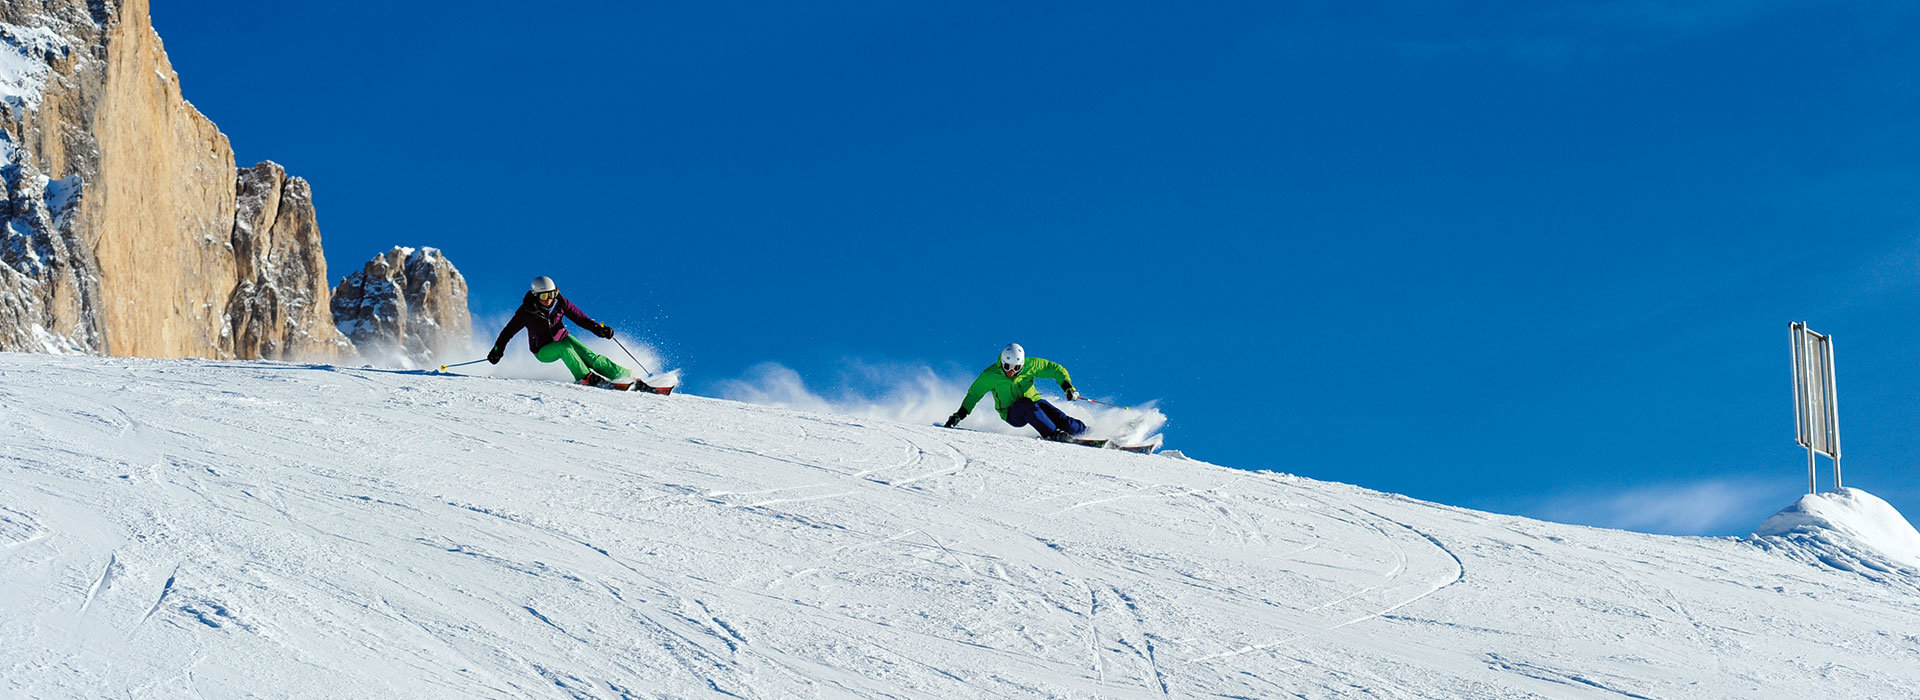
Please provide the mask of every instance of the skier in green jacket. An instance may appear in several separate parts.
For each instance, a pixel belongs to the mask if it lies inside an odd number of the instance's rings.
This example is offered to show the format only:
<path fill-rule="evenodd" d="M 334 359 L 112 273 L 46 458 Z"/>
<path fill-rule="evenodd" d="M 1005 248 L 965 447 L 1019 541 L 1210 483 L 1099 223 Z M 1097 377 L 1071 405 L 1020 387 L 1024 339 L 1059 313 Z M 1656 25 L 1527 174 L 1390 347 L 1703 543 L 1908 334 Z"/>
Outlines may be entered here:
<path fill-rule="evenodd" d="M 1016 427 L 1032 425 L 1046 440 L 1065 441 L 1086 431 L 1087 426 L 1041 398 L 1033 383 L 1039 378 L 1056 379 L 1069 401 L 1078 400 L 1079 394 L 1072 384 L 1069 373 L 1062 365 L 1040 358 L 1027 358 L 1022 347 L 1015 342 L 1003 349 L 998 363 L 985 369 L 971 385 L 960 408 L 944 423 L 948 427 L 954 427 L 969 414 L 978 401 L 990 392 L 994 395 L 997 410 L 1006 422 Z"/>

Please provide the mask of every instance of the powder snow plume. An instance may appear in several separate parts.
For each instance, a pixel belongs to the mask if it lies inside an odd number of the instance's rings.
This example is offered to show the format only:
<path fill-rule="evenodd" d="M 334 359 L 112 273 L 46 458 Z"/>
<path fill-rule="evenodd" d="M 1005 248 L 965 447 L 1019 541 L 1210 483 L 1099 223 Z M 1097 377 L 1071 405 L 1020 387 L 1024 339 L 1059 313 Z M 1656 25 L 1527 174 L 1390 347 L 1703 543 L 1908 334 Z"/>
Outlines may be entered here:
<path fill-rule="evenodd" d="M 959 407 L 974 376 L 945 376 L 924 365 L 894 363 L 878 364 L 855 360 L 848 362 L 837 389 L 830 396 L 814 391 L 797 371 L 777 363 L 764 363 L 751 368 L 745 377 L 719 383 L 719 396 L 731 400 L 803 410 L 921 424 L 941 424 Z M 1128 408 L 1115 408 L 1084 401 L 1070 403 L 1051 391 L 1058 388 L 1050 381 L 1041 382 L 1043 396 L 1066 413 L 1088 423 L 1090 436 L 1109 438 L 1125 444 L 1140 444 L 1155 435 L 1168 420 L 1152 402 Z M 986 432 L 1032 436 L 1037 434 L 1031 427 L 1012 427 L 999 418 L 990 395 L 978 404 L 960 426 Z"/>

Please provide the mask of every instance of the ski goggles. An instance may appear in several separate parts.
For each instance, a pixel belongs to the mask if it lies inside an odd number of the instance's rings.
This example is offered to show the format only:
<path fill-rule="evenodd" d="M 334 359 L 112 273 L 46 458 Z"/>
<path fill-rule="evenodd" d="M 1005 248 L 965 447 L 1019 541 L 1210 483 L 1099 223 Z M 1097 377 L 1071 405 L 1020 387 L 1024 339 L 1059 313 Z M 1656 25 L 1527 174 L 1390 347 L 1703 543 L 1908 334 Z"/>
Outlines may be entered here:
<path fill-rule="evenodd" d="M 541 302 L 551 301 L 557 297 L 558 293 L 557 289 L 534 293 L 536 297 Z"/>
<path fill-rule="evenodd" d="M 1017 373 L 1021 370 L 1023 365 L 1002 363 L 1001 368 L 1004 373 L 1010 376 Z"/>

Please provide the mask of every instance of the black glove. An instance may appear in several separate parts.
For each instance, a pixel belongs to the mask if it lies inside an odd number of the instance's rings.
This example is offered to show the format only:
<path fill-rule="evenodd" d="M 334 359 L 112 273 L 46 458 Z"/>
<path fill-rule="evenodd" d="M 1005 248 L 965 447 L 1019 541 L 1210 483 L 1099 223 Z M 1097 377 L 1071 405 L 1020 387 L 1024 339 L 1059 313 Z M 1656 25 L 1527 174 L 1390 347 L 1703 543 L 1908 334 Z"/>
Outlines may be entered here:
<path fill-rule="evenodd" d="M 965 409 L 960 409 L 950 416 L 949 419 L 945 422 L 944 426 L 949 428 L 954 427 L 970 413 Z"/>
<path fill-rule="evenodd" d="M 487 361 L 491 364 L 497 365 L 503 357 L 504 349 L 502 346 L 494 346 L 486 357 Z"/>
<path fill-rule="evenodd" d="M 614 337 L 614 332 L 612 328 L 603 323 L 591 328 L 591 331 L 596 335 L 605 339 L 610 339 Z"/>
<path fill-rule="evenodd" d="M 1075 401 L 1079 400 L 1080 396 L 1076 389 L 1069 383 L 1062 383 L 1061 387 L 1068 401 Z"/>

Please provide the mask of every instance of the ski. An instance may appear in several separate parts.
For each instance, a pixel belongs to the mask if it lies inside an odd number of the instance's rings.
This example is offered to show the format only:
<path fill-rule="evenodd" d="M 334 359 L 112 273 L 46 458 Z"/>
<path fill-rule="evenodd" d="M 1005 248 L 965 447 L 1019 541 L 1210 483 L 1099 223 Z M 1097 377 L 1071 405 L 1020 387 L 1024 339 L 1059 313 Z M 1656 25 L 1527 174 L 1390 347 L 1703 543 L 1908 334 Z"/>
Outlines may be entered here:
<path fill-rule="evenodd" d="M 1067 441 L 1080 445 L 1099 448 L 1112 449 L 1134 453 L 1152 455 L 1160 446 L 1159 442 L 1155 441 L 1137 445 L 1124 445 L 1118 444 L 1109 439 L 1089 439 L 1071 438 Z"/>
<path fill-rule="evenodd" d="M 1158 440 L 1152 441 L 1138 445 L 1121 445 L 1113 443 L 1110 439 L 1098 438 L 1069 438 L 1061 442 L 1099 449 L 1113 449 L 1138 454 L 1150 455 L 1157 451 L 1161 445 Z M 965 428 L 947 426 L 941 423 L 933 423 L 935 427 L 947 428 L 958 430 L 970 430 Z M 1035 439 L 1046 440 L 1037 435 Z"/>
<path fill-rule="evenodd" d="M 672 386 L 654 387 L 636 379 L 630 379 L 625 382 L 617 382 L 601 385 L 605 388 L 618 391 L 625 391 L 646 392 L 661 395 L 670 395 L 675 388 Z"/>
<path fill-rule="evenodd" d="M 596 373 L 595 376 L 599 380 L 586 386 L 616 391 L 625 391 L 646 392 L 661 395 L 669 395 L 674 391 L 675 386 L 652 386 L 635 377 L 626 377 L 616 380 L 601 379 Z"/>
<path fill-rule="evenodd" d="M 1063 442 L 1101 449 L 1113 449 L 1133 453 L 1151 455 L 1159 448 L 1160 444 L 1156 441 L 1138 445 L 1125 445 L 1119 444 L 1110 439 L 1102 438 L 1070 438 Z"/>

